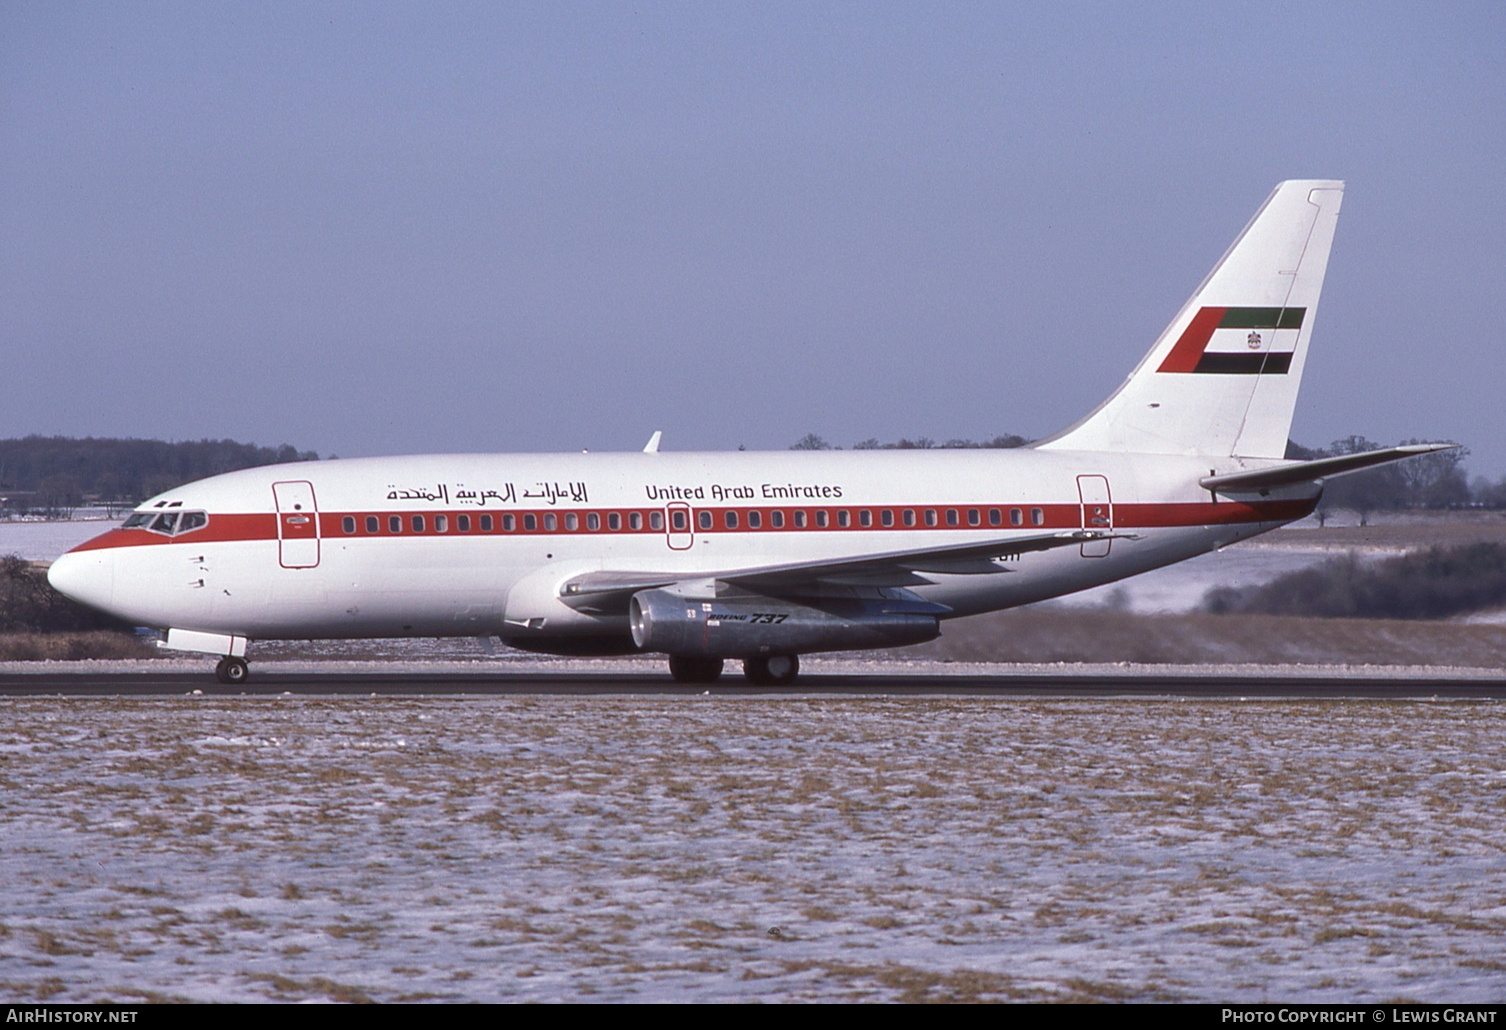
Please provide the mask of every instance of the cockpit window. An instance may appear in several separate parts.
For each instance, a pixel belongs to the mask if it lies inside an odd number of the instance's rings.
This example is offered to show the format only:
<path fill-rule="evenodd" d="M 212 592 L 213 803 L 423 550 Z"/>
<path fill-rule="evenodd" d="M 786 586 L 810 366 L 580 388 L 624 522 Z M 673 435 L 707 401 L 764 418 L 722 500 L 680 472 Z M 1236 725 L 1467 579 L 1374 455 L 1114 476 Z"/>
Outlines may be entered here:
<path fill-rule="evenodd" d="M 207 512 L 199 511 L 174 512 L 143 512 L 133 513 L 123 524 L 122 529 L 144 529 L 170 537 L 185 534 L 206 526 L 208 522 Z"/>

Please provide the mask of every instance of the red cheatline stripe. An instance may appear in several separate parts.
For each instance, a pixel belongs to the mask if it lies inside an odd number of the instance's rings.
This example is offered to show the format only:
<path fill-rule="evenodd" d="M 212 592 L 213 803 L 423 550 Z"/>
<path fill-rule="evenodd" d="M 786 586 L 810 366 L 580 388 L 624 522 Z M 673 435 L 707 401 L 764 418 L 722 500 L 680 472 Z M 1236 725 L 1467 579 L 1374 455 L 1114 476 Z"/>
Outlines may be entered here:
<path fill-rule="evenodd" d="M 1190 373 L 1196 370 L 1198 362 L 1211 338 L 1223 318 L 1227 308 L 1219 307 L 1204 307 L 1199 310 L 1158 369 L 1157 372 Z"/>
<path fill-rule="evenodd" d="M 735 508 L 694 508 L 690 527 L 677 533 L 756 534 L 781 533 L 819 533 L 968 532 L 976 534 L 1022 533 L 1081 528 L 1082 508 L 1078 503 L 1054 504 L 938 505 Z M 321 536 L 328 541 L 359 539 L 428 539 L 462 537 L 664 535 L 666 528 L 651 528 L 649 514 L 663 509 L 557 509 L 493 512 L 492 530 L 482 530 L 476 511 L 320 513 Z M 1311 512 L 1314 502 L 1297 500 L 1243 504 L 1230 501 L 1150 504 L 1124 503 L 1112 505 L 1115 530 L 1243 524 L 1298 519 Z M 82 551 L 122 547 L 277 540 L 277 520 L 274 514 L 212 514 L 205 528 L 172 538 L 142 529 L 114 529 L 72 549 Z M 425 532 L 412 532 L 412 515 L 425 515 Z M 629 529 L 628 514 L 636 511 L 642 516 L 641 529 Z M 435 532 L 435 515 L 447 515 L 447 532 Z M 389 532 L 390 516 L 401 517 L 402 533 Z M 698 518 L 702 511 L 712 514 L 712 528 L 702 528 Z M 342 523 L 347 516 L 356 519 L 356 533 L 347 534 Z M 378 532 L 366 533 L 366 517 L 378 518 Z M 470 516 L 470 530 L 459 531 L 457 516 Z M 619 514 L 621 529 L 609 529 L 608 515 Z M 762 526 L 750 528 L 748 514 L 758 511 Z M 1004 524 L 994 525 L 989 517 L 992 510 L 1000 510 Z M 1012 510 L 1022 511 L 1023 524 L 1014 524 L 1009 517 Z M 771 513 L 783 512 L 783 526 L 772 526 Z M 871 525 L 861 525 L 859 511 L 872 512 Z M 587 515 L 597 514 L 599 529 L 588 529 Z M 1031 520 L 1034 509 L 1041 509 L 1045 520 L 1038 525 Z M 893 525 L 882 524 L 881 512 L 894 512 Z M 796 526 L 794 512 L 804 511 L 807 525 Z M 827 512 L 827 525 L 816 525 L 816 511 Z M 837 511 L 849 512 L 849 525 L 839 525 Z M 503 514 L 513 516 L 513 530 L 503 529 Z M 905 511 L 915 512 L 915 525 L 903 524 Z M 567 528 L 566 514 L 578 516 L 575 530 Z M 554 515 L 556 529 L 545 529 L 545 515 Z M 947 512 L 957 511 L 960 524 L 949 525 Z M 980 512 L 980 525 L 970 525 L 969 512 Z M 928 526 L 925 513 L 935 511 L 938 523 Z M 524 515 L 534 515 L 534 530 L 526 529 Z M 727 514 L 737 514 L 737 527 L 728 528 Z"/>

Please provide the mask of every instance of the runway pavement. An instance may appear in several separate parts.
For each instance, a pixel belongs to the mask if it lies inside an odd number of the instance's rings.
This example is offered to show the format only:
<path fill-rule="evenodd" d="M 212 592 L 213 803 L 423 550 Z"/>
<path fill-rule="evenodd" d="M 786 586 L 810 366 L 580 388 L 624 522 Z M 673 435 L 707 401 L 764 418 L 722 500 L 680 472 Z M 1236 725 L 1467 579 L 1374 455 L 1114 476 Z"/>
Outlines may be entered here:
<path fill-rule="evenodd" d="M 1478 670 L 1399 676 L 1331 670 L 1233 673 L 1192 666 L 1149 674 L 1132 668 L 1119 672 L 1064 670 L 999 671 L 981 674 L 925 673 L 906 666 L 893 672 L 809 673 L 788 687 L 754 686 L 732 669 L 713 685 L 680 685 L 665 675 L 634 670 L 620 673 L 524 670 L 512 671 L 352 671 L 331 663 L 329 670 L 255 668 L 250 681 L 232 688 L 219 684 L 209 672 L 155 671 L 102 672 L 90 671 L 0 673 L 0 697 L 45 696 L 179 696 L 196 692 L 217 696 L 257 695 L 361 696 L 472 695 L 487 696 L 696 695 L 733 696 L 975 696 L 1084 698 L 1123 697 L 1243 698 L 1506 699 L 1506 673 L 1481 676 Z"/>

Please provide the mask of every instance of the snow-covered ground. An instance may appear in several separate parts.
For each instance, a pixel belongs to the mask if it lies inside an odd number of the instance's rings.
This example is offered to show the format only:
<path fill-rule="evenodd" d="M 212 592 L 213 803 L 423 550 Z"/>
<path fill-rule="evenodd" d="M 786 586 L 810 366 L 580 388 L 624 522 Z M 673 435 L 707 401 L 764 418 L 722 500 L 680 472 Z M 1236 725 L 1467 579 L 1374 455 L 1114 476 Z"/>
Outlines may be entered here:
<path fill-rule="evenodd" d="M 0 555 L 16 554 L 29 561 L 51 561 L 81 543 L 119 525 L 120 519 L 105 518 L 102 513 L 96 518 L 62 521 L 24 520 L 0 520 Z"/>
<path fill-rule="evenodd" d="M 343 698 L 19 699 L 0 701 L 0 990 L 6 1001 L 349 999 L 521 1000 L 1100 999 L 1501 1001 L 1506 995 L 1506 824 L 1506 706 L 1486 703 L 1058 701 L 968 699 L 684 698 Z"/>

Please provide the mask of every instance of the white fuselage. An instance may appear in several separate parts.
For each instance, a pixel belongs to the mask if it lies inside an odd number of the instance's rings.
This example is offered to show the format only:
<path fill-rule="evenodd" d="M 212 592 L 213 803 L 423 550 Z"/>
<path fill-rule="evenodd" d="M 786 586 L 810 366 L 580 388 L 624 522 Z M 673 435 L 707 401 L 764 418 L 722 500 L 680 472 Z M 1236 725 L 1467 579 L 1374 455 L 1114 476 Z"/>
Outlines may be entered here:
<path fill-rule="evenodd" d="M 1027 449 L 834 452 L 455 455 L 321 461 L 243 470 L 176 488 L 139 506 L 138 514 L 203 512 L 202 524 L 173 536 L 147 527 L 113 530 L 57 560 L 52 581 L 71 596 L 136 624 L 253 639 L 481 635 L 510 639 L 627 637 L 626 613 L 580 610 L 561 599 L 561 584 L 584 573 L 623 569 L 670 573 L 687 583 L 716 571 L 887 553 L 1085 528 L 1114 533 L 1114 537 L 1000 559 L 964 571 L 924 570 L 907 589 L 958 616 L 1011 607 L 1099 585 L 1188 558 L 1279 526 L 1310 511 L 1320 490 L 1311 484 L 1276 495 L 1230 500 L 1199 487 L 1198 477 L 1252 466 L 1237 459 Z"/>

